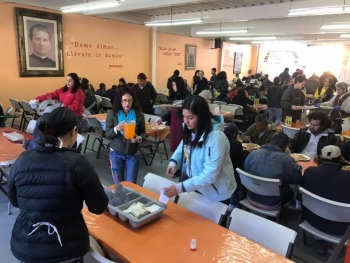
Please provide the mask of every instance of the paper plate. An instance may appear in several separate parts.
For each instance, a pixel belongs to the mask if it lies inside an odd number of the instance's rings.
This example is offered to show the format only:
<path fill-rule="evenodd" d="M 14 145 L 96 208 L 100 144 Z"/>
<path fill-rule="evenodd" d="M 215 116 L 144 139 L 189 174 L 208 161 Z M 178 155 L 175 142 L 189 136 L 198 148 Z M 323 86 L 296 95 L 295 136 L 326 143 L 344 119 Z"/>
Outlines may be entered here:
<path fill-rule="evenodd" d="M 310 157 L 303 154 L 291 154 L 291 158 L 292 157 L 297 161 L 310 161 L 311 159 Z"/>

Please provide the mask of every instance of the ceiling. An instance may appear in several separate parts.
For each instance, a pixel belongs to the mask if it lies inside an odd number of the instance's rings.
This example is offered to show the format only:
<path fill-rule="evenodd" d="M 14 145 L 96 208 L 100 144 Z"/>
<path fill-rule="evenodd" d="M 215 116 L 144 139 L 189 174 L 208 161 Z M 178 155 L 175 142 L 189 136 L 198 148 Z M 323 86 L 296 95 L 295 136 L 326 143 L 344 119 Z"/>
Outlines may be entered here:
<path fill-rule="evenodd" d="M 229 42 L 229 37 L 251 37 L 274 36 L 279 40 L 292 40 L 309 44 L 316 44 L 337 43 L 350 44 L 350 40 L 340 39 L 340 33 L 350 33 L 350 29 L 342 30 L 320 30 L 322 24 L 345 23 L 350 23 L 350 14 L 318 16 L 288 17 L 288 11 L 291 9 L 304 8 L 310 8 L 334 5 L 344 5 L 344 0 L 228 0 L 124 0 L 118 7 L 85 12 L 84 15 L 91 15 L 109 19 L 133 23 L 142 24 L 146 21 L 155 20 L 183 19 L 196 18 L 203 18 L 203 24 L 192 26 L 157 27 L 157 31 L 196 37 L 212 38 L 219 37 Z M 32 6 L 43 7 L 58 10 L 63 6 L 78 4 L 86 2 L 85 0 L 15 0 L 13 1 L 8 1 Z M 220 30 L 236 30 L 247 29 L 248 33 L 243 34 L 225 35 L 221 34 L 211 35 L 197 35 L 196 31 L 217 31 Z M 232 42 L 246 44 L 250 44 L 252 40 L 237 40 Z M 350 0 L 345 0 L 345 4 L 350 5 Z"/>

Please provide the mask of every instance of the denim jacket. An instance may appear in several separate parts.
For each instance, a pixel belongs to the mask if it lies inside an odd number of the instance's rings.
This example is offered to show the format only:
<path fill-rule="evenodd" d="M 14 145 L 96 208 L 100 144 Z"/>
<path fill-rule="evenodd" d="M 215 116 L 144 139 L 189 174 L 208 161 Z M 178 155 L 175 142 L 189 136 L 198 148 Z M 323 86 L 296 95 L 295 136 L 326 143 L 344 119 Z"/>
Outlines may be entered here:
<path fill-rule="evenodd" d="M 208 135 L 206 140 L 201 148 L 197 147 L 191 149 L 190 162 L 191 178 L 190 178 L 182 183 L 186 191 L 189 192 L 197 190 L 205 196 L 211 201 L 223 201 L 229 199 L 236 189 L 237 185 L 230 156 L 229 142 L 226 136 L 223 132 L 224 128 L 223 117 L 219 115 L 220 121 L 218 122 L 213 120 L 213 130 Z M 183 140 L 181 142 L 171 158 L 171 160 L 177 164 L 181 163 L 183 144 Z M 199 141 L 203 141 L 205 135 L 203 135 Z"/>

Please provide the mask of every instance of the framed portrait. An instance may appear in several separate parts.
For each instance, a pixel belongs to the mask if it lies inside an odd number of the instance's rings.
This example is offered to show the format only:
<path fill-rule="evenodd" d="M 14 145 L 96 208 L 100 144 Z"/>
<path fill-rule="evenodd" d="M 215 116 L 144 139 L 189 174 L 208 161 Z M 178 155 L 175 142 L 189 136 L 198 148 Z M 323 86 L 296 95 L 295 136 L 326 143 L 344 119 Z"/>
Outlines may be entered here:
<path fill-rule="evenodd" d="M 234 59 L 234 63 L 233 72 L 234 74 L 241 73 L 242 65 L 243 53 L 241 52 L 235 52 Z"/>
<path fill-rule="evenodd" d="M 18 44 L 18 57 L 20 77 L 59 77 L 64 76 L 64 71 L 62 43 L 63 39 L 62 30 L 62 15 L 58 14 L 20 8 L 15 8 L 16 16 L 17 46 Z"/>
<path fill-rule="evenodd" d="M 185 61 L 185 69 L 187 70 L 191 70 L 196 68 L 196 60 L 197 50 L 197 46 L 195 45 L 186 44 Z"/>

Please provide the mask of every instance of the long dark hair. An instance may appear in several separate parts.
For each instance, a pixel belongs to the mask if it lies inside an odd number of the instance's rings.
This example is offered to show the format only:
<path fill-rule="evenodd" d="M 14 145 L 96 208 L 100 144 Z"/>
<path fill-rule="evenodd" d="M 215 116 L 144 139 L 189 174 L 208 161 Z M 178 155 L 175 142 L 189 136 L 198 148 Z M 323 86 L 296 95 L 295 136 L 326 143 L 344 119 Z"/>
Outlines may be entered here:
<path fill-rule="evenodd" d="M 177 88 L 177 92 L 172 92 L 170 99 L 171 100 L 182 100 L 187 96 L 188 92 L 185 86 L 184 81 L 182 77 L 175 77 L 177 78 L 173 79 L 173 82 L 175 82 Z"/>
<path fill-rule="evenodd" d="M 193 75 L 193 79 L 194 81 L 197 77 L 197 73 L 201 71 L 200 70 L 196 70 L 194 76 Z"/>
<path fill-rule="evenodd" d="M 182 110 L 189 110 L 192 114 L 197 115 L 197 124 L 195 140 L 191 141 L 192 134 L 192 130 L 189 130 L 186 125 L 184 125 L 183 138 L 184 144 L 190 145 L 193 147 L 197 147 L 201 148 L 206 140 L 207 136 L 212 130 L 212 119 L 219 121 L 210 111 L 209 106 L 207 102 L 204 98 L 199 96 L 194 97 L 189 99 L 185 101 Z M 204 139 L 201 143 L 199 141 L 204 133 Z"/>
<path fill-rule="evenodd" d="M 81 86 L 81 85 L 78 75 L 75 73 L 70 73 L 66 76 L 68 77 L 69 76 L 73 79 L 74 83 L 74 85 L 72 89 L 71 88 L 71 93 L 74 94 Z M 62 91 L 64 93 L 68 91 L 68 87 L 66 83 Z"/>
<path fill-rule="evenodd" d="M 39 124 L 38 128 L 44 135 L 44 140 L 47 144 L 53 146 L 51 147 L 56 147 L 58 144 L 58 137 L 63 136 L 72 130 L 75 126 L 79 129 L 79 120 L 76 114 L 71 110 L 66 107 L 60 107 L 53 110 L 49 115 L 48 120 L 43 122 Z"/>
<path fill-rule="evenodd" d="M 134 91 L 132 88 L 128 87 L 121 87 L 119 91 L 117 92 L 113 105 L 113 109 L 115 113 L 117 113 L 121 110 L 123 110 L 122 103 L 122 96 L 126 95 L 124 94 L 129 94 L 132 98 L 133 101 L 132 106 L 131 108 L 135 110 L 136 114 L 138 112 L 140 112 L 140 108 L 137 96 L 136 96 Z"/>

